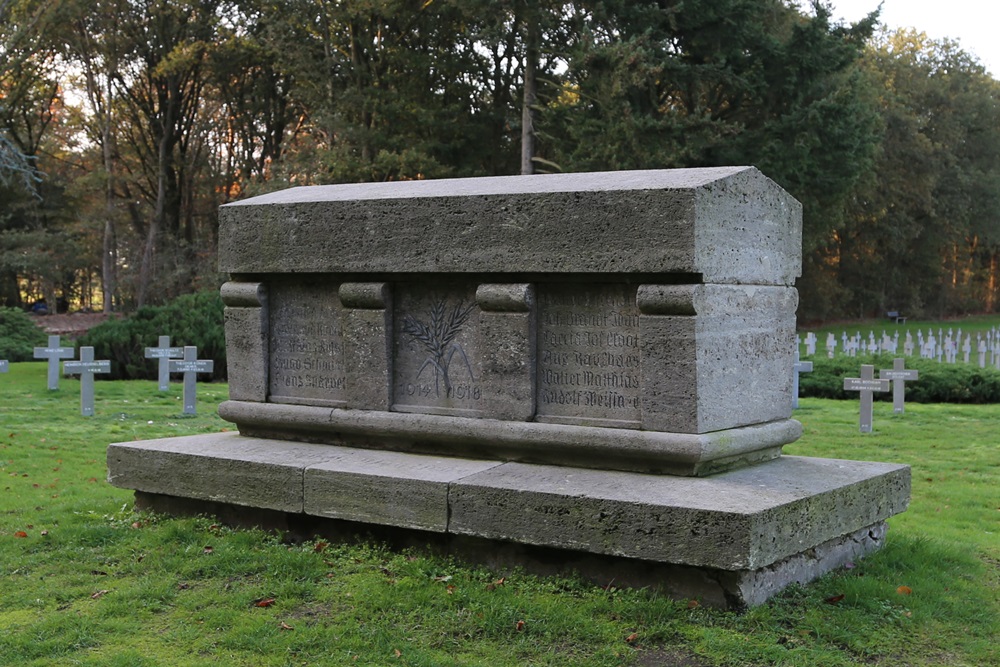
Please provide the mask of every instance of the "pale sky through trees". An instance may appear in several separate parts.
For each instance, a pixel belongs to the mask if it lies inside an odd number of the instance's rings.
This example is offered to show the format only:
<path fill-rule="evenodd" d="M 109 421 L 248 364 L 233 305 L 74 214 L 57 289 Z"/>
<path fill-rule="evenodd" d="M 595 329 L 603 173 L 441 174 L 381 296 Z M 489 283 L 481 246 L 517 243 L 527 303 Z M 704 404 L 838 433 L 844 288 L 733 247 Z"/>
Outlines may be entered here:
<path fill-rule="evenodd" d="M 912 27 L 936 40 L 947 38 L 958 41 L 963 50 L 976 56 L 994 78 L 1000 77 L 1000 39 L 997 28 L 1000 17 L 1000 3 L 992 0 L 888 0 L 883 0 L 880 21 L 891 29 Z M 855 22 L 879 6 L 879 0 L 829 0 L 833 7 L 833 18 Z"/>

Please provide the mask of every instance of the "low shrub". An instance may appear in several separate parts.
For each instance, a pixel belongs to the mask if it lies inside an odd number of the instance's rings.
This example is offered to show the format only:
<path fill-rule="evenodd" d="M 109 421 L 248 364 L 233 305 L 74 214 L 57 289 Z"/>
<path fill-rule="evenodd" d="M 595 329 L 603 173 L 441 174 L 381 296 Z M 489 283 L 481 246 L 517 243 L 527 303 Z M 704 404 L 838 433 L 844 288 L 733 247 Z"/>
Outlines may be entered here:
<path fill-rule="evenodd" d="M 47 344 L 47 337 L 43 330 L 36 325 L 34 319 L 23 311 L 15 308 L 8 308 L 0 306 L 0 358 L 13 362 L 28 361 L 33 360 L 33 348 L 37 346 L 42 347 Z"/>
<path fill-rule="evenodd" d="M 227 369 L 224 327 L 224 306 L 218 292 L 201 292 L 183 296 L 163 306 L 148 306 L 141 308 L 129 317 L 107 321 L 93 328 L 79 340 L 79 345 L 95 347 L 95 359 L 111 359 L 111 374 L 102 376 L 106 379 L 157 379 L 157 360 L 145 358 L 145 347 L 157 347 L 159 335 L 170 336 L 172 347 L 197 346 L 199 359 L 210 359 L 214 361 L 213 380 L 227 380 Z M 203 374 L 198 379 L 208 379 Z"/>
<path fill-rule="evenodd" d="M 918 370 L 919 380 L 906 383 L 906 400 L 921 403 L 960 403 L 983 404 L 1000 402 L 1000 370 L 961 363 L 949 364 L 930 359 L 906 357 L 906 368 Z M 813 372 L 800 374 L 800 396 L 842 399 L 857 399 L 857 392 L 843 390 L 843 378 L 859 377 L 861 364 L 874 364 L 876 379 L 880 369 L 892 369 L 894 356 L 882 354 L 853 357 L 838 356 L 834 358 L 812 357 Z M 892 400 L 892 392 L 875 392 L 876 400 Z"/>

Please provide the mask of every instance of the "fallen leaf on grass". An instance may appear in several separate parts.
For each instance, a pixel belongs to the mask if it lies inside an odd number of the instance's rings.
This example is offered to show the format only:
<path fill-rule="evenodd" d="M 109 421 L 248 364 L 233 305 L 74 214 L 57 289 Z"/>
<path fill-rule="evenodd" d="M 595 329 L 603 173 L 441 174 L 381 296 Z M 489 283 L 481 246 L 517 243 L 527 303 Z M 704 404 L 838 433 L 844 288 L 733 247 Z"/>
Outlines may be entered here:
<path fill-rule="evenodd" d="M 824 602 L 828 604 L 835 604 L 841 601 L 845 598 L 845 594 L 838 594 L 824 599 Z"/>
<path fill-rule="evenodd" d="M 515 629 L 519 632 L 523 631 L 523 630 L 525 626 L 525 622 L 522 620 L 518 620 L 515 625 Z"/>
<path fill-rule="evenodd" d="M 902 585 L 896 588 L 897 594 L 904 595 L 909 595 L 912 593 L 912 589 L 906 585 Z"/>
<path fill-rule="evenodd" d="M 102 597 L 108 593 L 110 591 L 106 590 L 102 590 L 104 589 L 98 591 L 91 595 L 91 599 L 98 599 Z"/>
<path fill-rule="evenodd" d="M 696 608 L 700 606 L 700 604 L 697 600 L 693 599 L 692 599 L 688 601 L 687 605 L 687 609 L 692 609 Z"/>
<path fill-rule="evenodd" d="M 393 651 L 396 658 L 400 658 L 402 654 L 400 650 L 398 649 L 394 649 L 394 651 Z"/>
<path fill-rule="evenodd" d="M 49 533 L 49 531 L 47 530 L 42 530 L 40 533 L 41 536 L 47 536 Z"/>
<path fill-rule="evenodd" d="M 450 595 L 454 593 L 456 586 L 449 583 L 446 587 L 446 593 Z"/>
<path fill-rule="evenodd" d="M 505 577 L 501 577 L 501 578 L 486 586 L 486 590 L 491 591 L 505 584 Z"/>
<path fill-rule="evenodd" d="M 18 531 L 14 533 L 14 537 L 17 538 L 27 538 L 28 536 L 26 532 L 24 531 Z"/>
<path fill-rule="evenodd" d="M 293 627 L 286 624 L 285 622 L 281 622 L 279 625 L 279 629 L 283 631 L 293 630 Z"/>
<path fill-rule="evenodd" d="M 214 548 L 211 546 L 205 546 L 203 550 L 203 553 L 208 554 L 210 554 L 214 552 Z"/>
<path fill-rule="evenodd" d="M 633 632 L 624 640 L 628 643 L 633 643 L 637 640 L 639 636 L 637 632 Z"/>
<path fill-rule="evenodd" d="M 253 607 L 268 607 L 273 605 L 276 601 L 276 599 L 272 597 L 273 598 L 264 598 L 258 599 L 253 601 Z"/>
<path fill-rule="evenodd" d="M 315 553 L 320 553 L 327 549 L 329 545 L 328 542 L 317 542 L 313 549 Z"/>
<path fill-rule="evenodd" d="M 439 582 L 446 582 L 450 581 L 453 577 L 450 575 L 440 575 L 442 576 L 438 576 L 434 577 L 434 581 Z"/>

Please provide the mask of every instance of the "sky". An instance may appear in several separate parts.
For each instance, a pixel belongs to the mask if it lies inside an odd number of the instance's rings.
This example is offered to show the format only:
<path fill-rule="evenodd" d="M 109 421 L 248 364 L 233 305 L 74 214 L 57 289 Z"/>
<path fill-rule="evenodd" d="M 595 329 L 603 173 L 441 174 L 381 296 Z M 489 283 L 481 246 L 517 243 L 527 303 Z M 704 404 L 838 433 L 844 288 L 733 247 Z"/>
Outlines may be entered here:
<path fill-rule="evenodd" d="M 915 28 L 936 40 L 947 38 L 958 41 L 963 50 L 976 56 L 994 78 L 1000 77 L 1000 35 L 997 30 L 1000 19 L 1000 7 L 995 0 L 883 0 L 880 22 L 891 28 Z M 833 8 L 833 18 L 854 22 L 878 7 L 879 0 L 828 0 Z"/>

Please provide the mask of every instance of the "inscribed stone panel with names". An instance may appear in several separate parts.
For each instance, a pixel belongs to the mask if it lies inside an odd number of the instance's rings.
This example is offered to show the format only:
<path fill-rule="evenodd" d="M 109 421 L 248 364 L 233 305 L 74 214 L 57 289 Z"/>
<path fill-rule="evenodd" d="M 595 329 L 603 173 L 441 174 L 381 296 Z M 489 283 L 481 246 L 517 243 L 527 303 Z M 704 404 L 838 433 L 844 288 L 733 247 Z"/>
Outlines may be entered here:
<path fill-rule="evenodd" d="M 341 335 L 341 307 L 337 284 L 326 282 L 303 282 L 297 283 L 275 283 L 270 288 L 270 323 L 269 399 L 275 402 L 337 407 L 345 404 L 346 383 Z"/>
<path fill-rule="evenodd" d="M 538 337 L 537 404 L 538 420 L 560 423 L 636 428 L 640 422 L 640 367 L 639 312 L 636 302 L 636 287 L 622 284 L 566 285 L 549 284 L 538 286 Z"/>

